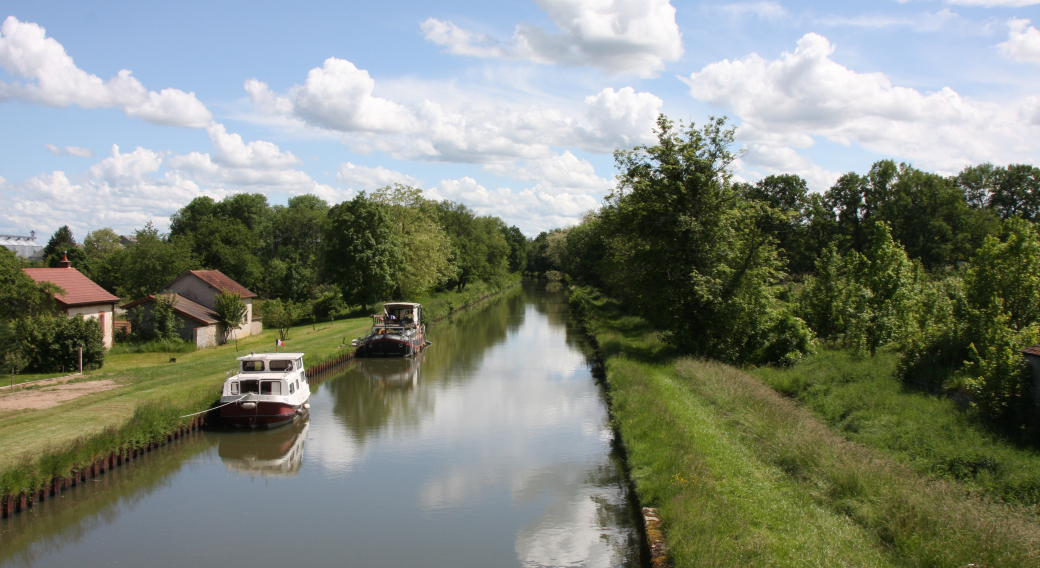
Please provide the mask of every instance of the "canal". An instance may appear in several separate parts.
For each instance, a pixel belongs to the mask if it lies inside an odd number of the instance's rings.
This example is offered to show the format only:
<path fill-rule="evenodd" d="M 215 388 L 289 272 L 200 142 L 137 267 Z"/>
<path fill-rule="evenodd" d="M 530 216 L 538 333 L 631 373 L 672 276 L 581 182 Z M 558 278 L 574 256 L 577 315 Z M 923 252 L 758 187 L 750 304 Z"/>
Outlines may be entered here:
<path fill-rule="evenodd" d="M 464 567 L 645 567 L 637 524 L 639 516 L 624 477 L 622 458 L 610 427 L 603 387 L 593 378 L 576 331 L 569 326 L 565 297 L 541 283 L 529 284 L 430 329 L 432 344 L 421 358 L 405 360 L 361 360 L 312 386 L 311 413 L 306 422 L 272 431 L 204 431 L 182 439 L 0 523 L 0 565 L 45 567 L 136 566 L 263 566 Z"/>

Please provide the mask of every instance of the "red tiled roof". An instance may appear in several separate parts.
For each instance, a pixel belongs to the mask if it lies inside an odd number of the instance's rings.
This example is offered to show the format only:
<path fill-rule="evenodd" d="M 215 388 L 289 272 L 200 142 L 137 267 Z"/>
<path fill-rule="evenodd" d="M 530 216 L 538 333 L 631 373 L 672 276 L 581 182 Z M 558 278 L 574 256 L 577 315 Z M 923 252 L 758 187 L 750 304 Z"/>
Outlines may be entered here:
<path fill-rule="evenodd" d="M 178 294 L 172 294 L 177 300 L 174 306 L 174 312 L 200 323 L 204 325 L 209 325 L 217 323 L 218 321 L 216 312 L 204 306 L 190 300 Z M 129 309 L 144 303 L 155 301 L 155 295 L 150 295 L 122 306 L 123 309 Z"/>
<path fill-rule="evenodd" d="M 1031 355 L 1040 356 L 1040 345 L 1036 345 L 1020 350 L 1021 353 Z"/>
<path fill-rule="evenodd" d="M 72 306 L 118 302 L 119 298 L 108 292 L 74 268 L 23 268 L 26 274 L 38 282 L 50 282 L 62 288 L 66 292 L 62 294 L 56 294 L 55 299 L 60 303 L 66 306 Z"/>
<path fill-rule="evenodd" d="M 218 270 L 190 270 L 180 276 L 164 288 L 167 288 L 175 282 L 190 274 L 195 276 L 219 291 L 237 292 L 243 299 L 256 297 L 256 295 L 241 285 Z"/>

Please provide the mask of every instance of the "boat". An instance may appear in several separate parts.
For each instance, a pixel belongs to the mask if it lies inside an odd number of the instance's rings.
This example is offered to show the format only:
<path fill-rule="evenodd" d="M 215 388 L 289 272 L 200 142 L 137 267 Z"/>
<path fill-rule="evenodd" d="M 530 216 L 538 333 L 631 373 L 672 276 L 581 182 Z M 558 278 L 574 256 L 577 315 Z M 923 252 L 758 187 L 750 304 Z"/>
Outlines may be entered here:
<path fill-rule="evenodd" d="M 275 428 L 298 420 L 308 414 L 310 391 L 303 362 L 304 353 L 252 353 L 238 358 L 239 366 L 236 374 L 228 377 L 225 381 L 221 398 L 221 417 L 236 426 Z"/>
<path fill-rule="evenodd" d="M 351 341 L 357 348 L 355 355 L 359 357 L 410 357 L 422 351 L 427 344 L 425 337 L 425 325 L 422 320 L 422 306 L 417 303 L 385 303 L 383 307 L 383 314 L 372 315 L 373 325 L 368 335 Z"/>
<path fill-rule="evenodd" d="M 218 448 L 218 454 L 229 472 L 250 476 L 285 476 L 296 475 L 302 466 L 304 446 L 309 423 L 306 417 L 297 422 L 277 429 L 256 429 L 249 432 L 242 432 L 221 436 Z"/>

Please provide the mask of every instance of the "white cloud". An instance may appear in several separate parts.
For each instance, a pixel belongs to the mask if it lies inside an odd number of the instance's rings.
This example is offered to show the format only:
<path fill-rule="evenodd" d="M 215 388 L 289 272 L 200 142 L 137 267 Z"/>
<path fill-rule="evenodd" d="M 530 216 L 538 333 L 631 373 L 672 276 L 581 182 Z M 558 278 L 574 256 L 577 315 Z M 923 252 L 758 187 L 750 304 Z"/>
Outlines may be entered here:
<path fill-rule="evenodd" d="M 738 137 L 743 142 L 770 146 L 804 148 L 814 145 L 814 135 L 845 145 L 858 144 L 880 154 L 918 161 L 920 166 L 950 174 L 970 163 L 1020 161 L 1035 162 L 1040 151 L 1040 138 L 1034 125 L 1021 119 L 1035 111 L 1028 100 L 1002 104 L 971 100 L 946 87 L 937 92 L 922 93 L 910 88 L 895 86 L 881 73 L 856 73 L 829 58 L 835 49 L 825 37 L 809 33 L 799 40 L 797 50 L 770 61 L 754 54 L 737 61 L 726 60 L 706 66 L 686 79 L 692 96 L 700 100 L 731 108 L 741 121 Z"/>
<path fill-rule="evenodd" d="M 510 41 L 503 46 L 495 39 L 463 30 L 451 22 L 430 18 L 420 25 L 427 40 L 447 48 L 450 53 L 483 57 L 509 57 L 565 66 L 593 66 L 612 73 L 632 73 L 645 77 L 655 76 L 664 66 L 666 61 L 676 61 L 683 54 L 682 37 L 675 20 L 675 8 L 666 0 L 537 0 L 561 32 L 554 34 L 529 23 L 518 24 Z"/>
<path fill-rule="evenodd" d="M 411 186 L 421 186 L 421 180 L 400 172 L 387 169 L 381 166 L 373 167 L 362 166 L 347 162 L 340 165 L 336 176 L 338 181 L 349 186 L 368 190 L 382 187 L 398 183 Z"/>
<path fill-rule="evenodd" d="M 256 79 L 246 80 L 245 87 L 256 110 L 265 115 L 278 117 L 299 125 L 348 134 L 356 151 L 384 151 L 399 159 L 471 163 L 513 162 L 517 159 L 548 157 L 552 146 L 570 146 L 598 152 L 607 152 L 651 140 L 653 125 L 663 101 L 654 95 L 627 87 L 617 90 L 609 88 L 586 98 L 582 115 L 572 115 L 560 110 L 534 106 L 516 107 L 495 103 L 481 105 L 466 103 L 451 109 L 429 99 L 407 105 L 372 95 L 376 84 L 366 71 L 358 69 L 348 61 L 328 59 L 322 67 L 310 70 L 305 84 L 291 87 L 284 96 L 275 93 L 264 83 Z"/>
<path fill-rule="evenodd" d="M 20 22 L 13 16 L 8 16 L 0 27 L 0 63 L 8 73 L 30 80 L 24 84 L 0 82 L 0 102 L 13 99 L 57 107 L 75 105 L 87 108 L 118 107 L 128 115 L 157 124 L 201 128 L 213 118 L 208 109 L 191 93 L 186 93 L 177 89 L 164 89 L 160 92 L 149 91 L 127 70 L 123 70 L 107 82 L 78 68 L 59 42 L 46 36 L 46 29 L 34 23 Z"/>
<path fill-rule="evenodd" d="M 109 225 L 124 233 L 151 221 L 161 228 L 167 226 L 170 215 L 200 195 L 208 195 L 218 199 L 235 192 L 244 191 L 297 195 L 311 192 L 332 203 L 353 197 L 355 192 L 319 183 L 294 167 L 301 161 L 270 142 L 259 140 L 246 143 L 238 134 L 228 133 L 222 124 L 213 124 L 208 129 L 214 148 L 213 155 L 198 152 L 171 156 L 141 147 L 125 154 L 114 144 L 110 156 L 94 164 L 85 173 L 70 180 L 64 171 L 56 171 L 0 188 L 6 207 L 0 213 L 0 230 L 14 230 L 27 227 L 49 232 L 66 223 L 81 232 Z M 64 153 L 68 150 L 49 144 L 48 150 Z"/>
<path fill-rule="evenodd" d="M 1001 53 L 1012 60 L 1040 64 L 1040 31 L 1035 27 L 1029 25 L 1031 20 L 1013 18 L 1008 21 L 1009 31 L 1008 40 L 997 45 Z"/>
<path fill-rule="evenodd" d="M 553 194 L 565 193 L 602 195 L 613 187 L 613 181 L 597 176 L 591 163 L 578 158 L 569 151 L 545 158 L 524 161 L 524 165 L 508 164 L 497 164 L 487 165 L 484 169 L 497 175 L 507 176 L 518 181 L 536 181 L 535 189 Z"/>
<path fill-rule="evenodd" d="M 799 154 L 792 148 L 765 144 L 752 143 L 747 145 L 747 151 L 734 165 L 740 176 L 747 181 L 756 181 L 769 175 L 790 174 L 795 174 L 805 179 L 810 190 L 822 192 L 830 188 L 840 178 L 841 173 L 827 170 L 816 164 L 809 158 Z"/>
<path fill-rule="evenodd" d="M 45 146 L 50 153 L 56 155 L 70 155 L 79 157 L 94 158 L 94 153 L 90 149 L 74 146 L 67 146 L 61 148 L 53 144 L 47 144 Z"/>
<path fill-rule="evenodd" d="M 873 29 L 896 27 L 904 27 L 920 32 L 933 32 L 948 28 L 951 24 L 962 21 L 960 16 L 948 8 L 944 8 L 936 12 L 926 12 L 910 17 L 888 15 L 875 13 L 850 16 L 840 16 L 832 15 L 819 18 L 814 20 L 822 25 L 853 27 Z"/>

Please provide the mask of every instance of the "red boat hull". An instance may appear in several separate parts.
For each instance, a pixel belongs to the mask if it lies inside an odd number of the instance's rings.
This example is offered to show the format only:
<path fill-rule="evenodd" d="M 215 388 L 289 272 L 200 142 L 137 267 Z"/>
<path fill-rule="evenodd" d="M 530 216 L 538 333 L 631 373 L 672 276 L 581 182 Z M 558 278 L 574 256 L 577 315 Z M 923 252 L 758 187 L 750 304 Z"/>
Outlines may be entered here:
<path fill-rule="evenodd" d="M 272 428 L 288 424 L 301 417 L 306 415 L 308 411 L 303 404 L 296 406 L 283 403 L 259 401 L 254 408 L 245 408 L 239 403 L 231 404 L 221 409 L 221 417 L 232 424 L 245 427 L 265 427 Z"/>

